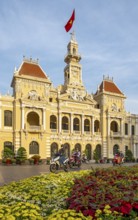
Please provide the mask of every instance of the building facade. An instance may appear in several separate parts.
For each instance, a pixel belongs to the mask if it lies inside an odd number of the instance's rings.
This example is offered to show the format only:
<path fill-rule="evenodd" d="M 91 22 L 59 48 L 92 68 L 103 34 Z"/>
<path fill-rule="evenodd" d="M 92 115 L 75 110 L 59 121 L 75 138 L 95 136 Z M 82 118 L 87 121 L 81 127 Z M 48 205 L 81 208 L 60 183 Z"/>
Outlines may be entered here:
<path fill-rule="evenodd" d="M 13 95 L 0 96 L 0 137 L 1 141 L 0 148 L 1 153 L 5 147 L 9 147 L 16 153 L 18 148 L 22 147 L 26 148 L 28 157 L 38 154 L 44 159 L 52 156 L 63 144 L 67 155 L 70 155 L 72 150 L 78 148 L 82 152 L 87 151 L 89 159 L 93 159 L 93 152 L 96 149 L 101 157 L 112 158 L 117 149 L 121 150 L 125 153 L 127 149 L 131 150 L 135 158 L 138 158 L 138 115 L 127 113 L 124 106 L 125 96 L 116 85 L 112 79 L 108 77 L 104 77 L 100 85 L 95 94 L 88 94 L 82 80 L 82 68 L 80 63 L 81 57 L 78 50 L 78 44 L 75 38 L 74 34 L 72 34 L 71 39 L 67 47 L 67 54 L 64 60 L 66 64 L 64 70 L 64 84 L 54 88 L 52 83 L 37 61 L 24 58 L 22 63 L 18 69 L 15 69 L 11 85 L 13 89 Z"/>

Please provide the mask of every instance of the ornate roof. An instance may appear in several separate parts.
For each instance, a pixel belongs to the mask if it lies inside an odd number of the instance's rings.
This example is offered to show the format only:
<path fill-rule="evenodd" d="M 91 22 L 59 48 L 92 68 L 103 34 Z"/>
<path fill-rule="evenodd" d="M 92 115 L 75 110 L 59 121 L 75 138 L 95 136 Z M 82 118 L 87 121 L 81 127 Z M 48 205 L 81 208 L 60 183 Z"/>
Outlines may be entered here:
<path fill-rule="evenodd" d="M 42 69 L 39 65 L 38 62 L 33 62 L 29 61 L 29 62 L 24 60 L 19 70 L 19 75 L 24 75 L 34 77 L 43 78 L 47 79 L 47 77 Z"/>
<path fill-rule="evenodd" d="M 104 79 L 100 85 L 96 93 L 96 94 L 100 93 L 104 91 L 106 92 L 115 93 L 120 95 L 124 95 L 119 89 L 113 81 L 112 79 L 109 79 L 109 76 L 108 78 L 104 78 Z"/>

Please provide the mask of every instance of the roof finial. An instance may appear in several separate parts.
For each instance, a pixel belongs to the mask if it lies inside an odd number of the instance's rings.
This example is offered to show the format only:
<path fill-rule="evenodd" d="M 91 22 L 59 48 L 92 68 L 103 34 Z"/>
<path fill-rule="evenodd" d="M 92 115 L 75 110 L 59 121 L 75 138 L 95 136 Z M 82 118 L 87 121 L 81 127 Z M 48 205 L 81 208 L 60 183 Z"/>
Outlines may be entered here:
<path fill-rule="evenodd" d="M 75 30 L 74 32 L 74 29 L 72 33 L 70 33 L 71 35 L 71 40 L 76 42 Z"/>

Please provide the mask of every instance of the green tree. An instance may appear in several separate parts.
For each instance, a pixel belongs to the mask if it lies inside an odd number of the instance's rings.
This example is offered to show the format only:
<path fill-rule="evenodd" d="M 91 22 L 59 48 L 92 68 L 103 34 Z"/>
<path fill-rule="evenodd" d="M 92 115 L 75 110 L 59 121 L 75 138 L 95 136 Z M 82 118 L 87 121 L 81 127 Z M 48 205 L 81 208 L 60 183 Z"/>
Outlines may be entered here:
<path fill-rule="evenodd" d="M 24 147 L 20 147 L 17 152 L 17 156 L 16 157 L 18 161 L 24 162 L 27 158 L 27 153 L 25 148 Z"/>
<path fill-rule="evenodd" d="M 126 158 L 125 158 L 127 162 L 131 162 L 133 159 L 133 154 L 131 150 L 127 150 L 126 153 Z"/>
<path fill-rule="evenodd" d="M 97 149 L 95 149 L 93 153 L 93 157 L 96 163 L 98 163 L 98 161 L 100 158 L 99 153 Z"/>
<path fill-rule="evenodd" d="M 6 147 L 5 147 L 2 153 L 2 157 L 3 159 L 6 158 L 13 158 L 14 157 L 14 153 L 10 148 Z"/>

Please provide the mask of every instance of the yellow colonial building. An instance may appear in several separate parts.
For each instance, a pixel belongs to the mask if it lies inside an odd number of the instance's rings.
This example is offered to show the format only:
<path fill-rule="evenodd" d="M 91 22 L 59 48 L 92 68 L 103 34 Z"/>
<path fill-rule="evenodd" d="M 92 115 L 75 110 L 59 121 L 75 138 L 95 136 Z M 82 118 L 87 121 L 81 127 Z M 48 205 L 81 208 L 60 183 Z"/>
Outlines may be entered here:
<path fill-rule="evenodd" d="M 82 68 L 80 63 L 81 57 L 78 50 L 78 44 L 76 41 L 74 34 L 72 34 L 71 39 L 67 47 L 67 54 L 64 60 L 66 64 L 64 70 L 64 84 L 55 88 L 50 80 L 37 61 L 24 58 L 22 63 L 18 69 L 15 69 L 11 85 L 13 89 L 13 95 L 0 96 L 0 141 L 1 139 L 0 149 L 1 153 L 6 145 L 7 146 L 17 152 L 18 148 L 22 147 L 26 148 L 28 157 L 38 154 L 44 159 L 52 156 L 63 144 L 66 150 L 66 154 L 70 155 L 72 150 L 76 148 L 80 149 L 82 152 L 87 150 L 89 159 L 93 159 L 93 152 L 96 149 L 101 157 L 112 158 L 117 149 L 121 150 L 125 153 L 127 149 L 131 150 L 135 158 L 138 158 L 138 115 L 127 113 L 124 106 L 125 96 L 117 86 L 112 79 L 108 77 L 104 77 L 100 85 L 95 94 L 88 94 L 86 89 L 83 84 L 82 77 Z"/>

